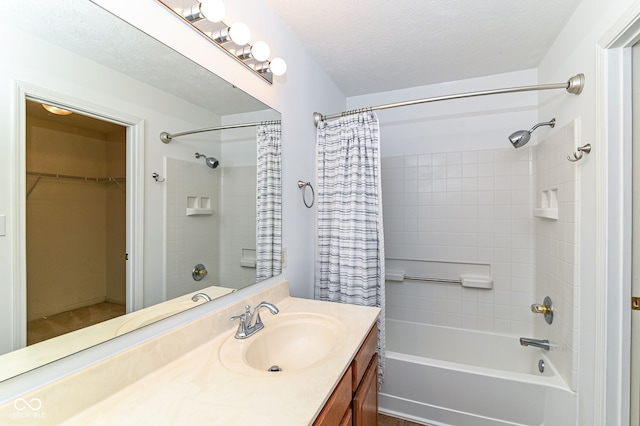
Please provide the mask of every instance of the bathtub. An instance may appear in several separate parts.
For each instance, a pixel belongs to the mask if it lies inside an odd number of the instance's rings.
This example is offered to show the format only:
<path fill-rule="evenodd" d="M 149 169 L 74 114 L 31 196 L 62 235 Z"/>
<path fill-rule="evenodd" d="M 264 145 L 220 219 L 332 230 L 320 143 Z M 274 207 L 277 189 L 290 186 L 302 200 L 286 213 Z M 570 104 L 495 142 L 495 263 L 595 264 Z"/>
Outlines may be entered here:
<path fill-rule="evenodd" d="M 523 425 L 530 426 L 568 426 L 576 424 L 576 396 L 567 386 L 540 349 L 520 346 L 518 337 L 386 319 L 386 361 L 385 380 L 379 395 L 380 412 L 431 425 L 480 426 Z M 538 371 L 539 359 L 544 359 L 545 367 L 543 374 Z"/>

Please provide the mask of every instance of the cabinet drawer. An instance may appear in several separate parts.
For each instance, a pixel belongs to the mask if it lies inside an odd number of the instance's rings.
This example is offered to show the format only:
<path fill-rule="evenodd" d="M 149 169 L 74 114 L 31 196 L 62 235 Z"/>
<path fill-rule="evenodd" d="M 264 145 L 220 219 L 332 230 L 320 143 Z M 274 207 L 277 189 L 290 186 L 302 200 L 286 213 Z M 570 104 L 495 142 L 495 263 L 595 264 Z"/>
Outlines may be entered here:
<path fill-rule="evenodd" d="M 368 334 L 364 342 L 355 357 L 352 364 L 352 383 L 353 393 L 357 390 L 359 384 L 370 362 L 376 351 L 377 343 L 377 324 L 374 325 Z"/>
<path fill-rule="evenodd" d="M 352 375 L 349 368 L 345 373 L 320 413 L 313 424 L 315 426 L 330 426 L 341 425 L 346 415 L 351 415 L 346 411 L 351 409 L 352 393 L 352 387 L 351 385 Z"/>

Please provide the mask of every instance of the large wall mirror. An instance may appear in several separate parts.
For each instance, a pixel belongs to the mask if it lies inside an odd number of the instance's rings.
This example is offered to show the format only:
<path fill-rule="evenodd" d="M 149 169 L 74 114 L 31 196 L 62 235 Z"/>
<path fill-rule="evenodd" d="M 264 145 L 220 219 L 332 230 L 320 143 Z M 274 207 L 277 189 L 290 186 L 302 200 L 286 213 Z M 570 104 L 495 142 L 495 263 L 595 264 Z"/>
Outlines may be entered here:
<path fill-rule="evenodd" d="M 1 284 L 4 291 L 23 295 L 15 304 L 13 324 L 0 325 L 0 336 L 9 336 L 1 347 L 0 381 L 257 282 L 281 273 L 280 174 L 264 183 L 260 148 L 267 130 L 279 125 L 281 114 L 87 0 L 66 0 L 53 2 L 10 0 L 4 12 L 13 44 L 0 46 L 3 56 L 12 58 L 12 65 L 0 74 L 3 83 L 18 86 L 18 99 L 12 104 L 19 122 L 15 141 L 17 181 L 22 183 L 16 202 L 26 234 L 19 258 L 24 271 L 18 282 Z M 165 144 L 160 141 L 160 132 L 174 133 L 245 123 L 265 123 L 261 125 L 185 135 Z M 259 193 L 262 184 L 270 188 L 266 205 Z M 271 150 L 269 164 L 279 163 L 279 149 Z M 271 142 L 281 134 L 277 131 L 265 137 Z M 70 114 L 44 109 L 50 106 L 61 108 Z"/>

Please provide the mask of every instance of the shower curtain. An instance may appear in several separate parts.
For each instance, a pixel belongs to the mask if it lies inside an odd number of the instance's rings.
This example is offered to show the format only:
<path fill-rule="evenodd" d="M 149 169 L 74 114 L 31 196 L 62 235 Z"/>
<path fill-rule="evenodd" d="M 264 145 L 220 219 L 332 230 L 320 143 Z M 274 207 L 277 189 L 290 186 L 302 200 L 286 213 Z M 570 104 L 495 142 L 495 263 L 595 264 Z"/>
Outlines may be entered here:
<path fill-rule="evenodd" d="M 373 111 L 361 111 L 346 114 L 336 120 L 319 123 L 317 134 L 318 209 L 317 214 L 318 242 L 316 261 L 315 298 L 321 300 L 381 307 L 378 325 L 379 383 L 384 379 L 384 353 L 385 339 L 384 248 L 379 145 L 379 123 Z"/>
<path fill-rule="evenodd" d="M 266 279 L 281 273 L 281 146 L 281 123 L 265 123 L 257 126 L 257 181 L 256 204 L 256 277 L 258 281 Z"/>

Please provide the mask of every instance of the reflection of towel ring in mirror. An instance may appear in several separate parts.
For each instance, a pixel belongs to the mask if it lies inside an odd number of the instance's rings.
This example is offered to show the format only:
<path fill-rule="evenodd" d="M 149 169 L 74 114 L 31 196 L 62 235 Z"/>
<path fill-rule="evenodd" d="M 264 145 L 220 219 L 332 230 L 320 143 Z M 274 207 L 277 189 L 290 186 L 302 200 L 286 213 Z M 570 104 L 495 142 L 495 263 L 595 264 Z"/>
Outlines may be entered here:
<path fill-rule="evenodd" d="M 302 195 L 303 202 L 304 204 L 307 208 L 311 208 L 313 206 L 315 199 L 315 193 L 313 188 L 310 182 L 306 182 L 299 180 L 298 183 L 298 187 L 300 188 L 304 188 Z M 312 197 L 311 204 L 308 204 L 305 197 L 306 193 L 306 187 L 310 188 L 312 193 Z"/>

